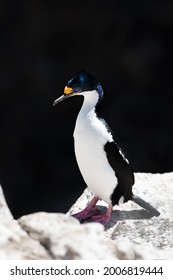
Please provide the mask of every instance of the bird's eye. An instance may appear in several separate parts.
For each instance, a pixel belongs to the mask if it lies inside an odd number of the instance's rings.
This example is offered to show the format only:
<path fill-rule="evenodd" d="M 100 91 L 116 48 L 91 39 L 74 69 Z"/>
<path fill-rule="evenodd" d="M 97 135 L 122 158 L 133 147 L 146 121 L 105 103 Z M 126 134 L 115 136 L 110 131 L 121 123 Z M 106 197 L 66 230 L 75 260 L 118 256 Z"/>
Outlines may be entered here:
<path fill-rule="evenodd" d="M 80 92 L 80 88 L 75 88 L 74 87 L 73 92 Z"/>

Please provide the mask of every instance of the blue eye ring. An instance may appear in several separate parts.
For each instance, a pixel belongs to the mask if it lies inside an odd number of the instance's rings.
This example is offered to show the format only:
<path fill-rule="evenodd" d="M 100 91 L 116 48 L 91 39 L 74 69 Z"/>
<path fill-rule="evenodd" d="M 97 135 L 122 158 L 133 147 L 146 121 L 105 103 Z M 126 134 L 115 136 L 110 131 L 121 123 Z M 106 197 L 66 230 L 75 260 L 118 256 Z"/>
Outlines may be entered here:
<path fill-rule="evenodd" d="M 81 91 L 80 88 L 74 88 L 73 90 L 74 94 L 76 92 L 80 92 Z"/>

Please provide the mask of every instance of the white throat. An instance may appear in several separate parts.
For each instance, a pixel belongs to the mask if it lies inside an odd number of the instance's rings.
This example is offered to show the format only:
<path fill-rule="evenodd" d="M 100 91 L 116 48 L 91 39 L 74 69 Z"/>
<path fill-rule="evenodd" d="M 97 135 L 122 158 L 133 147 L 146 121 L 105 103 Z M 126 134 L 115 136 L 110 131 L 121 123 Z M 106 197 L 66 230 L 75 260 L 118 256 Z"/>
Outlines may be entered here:
<path fill-rule="evenodd" d="M 96 90 L 92 90 L 94 91 L 87 91 L 83 93 L 79 94 L 84 96 L 84 99 L 83 104 L 79 113 L 80 114 L 85 114 L 85 115 L 90 112 L 90 111 L 95 109 L 96 104 L 98 103 L 99 97 L 99 96 Z"/>

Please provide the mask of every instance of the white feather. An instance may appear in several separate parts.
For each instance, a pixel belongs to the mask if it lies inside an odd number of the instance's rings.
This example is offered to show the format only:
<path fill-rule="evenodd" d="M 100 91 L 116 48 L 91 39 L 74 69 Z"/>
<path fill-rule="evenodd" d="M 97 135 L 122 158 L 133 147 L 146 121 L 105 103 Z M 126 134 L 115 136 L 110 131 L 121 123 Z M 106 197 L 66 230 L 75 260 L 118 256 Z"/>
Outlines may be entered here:
<path fill-rule="evenodd" d="M 124 196 L 121 196 L 118 202 L 118 206 L 119 205 L 124 203 Z"/>
<path fill-rule="evenodd" d="M 113 140 L 111 133 L 107 131 L 107 130 L 103 122 L 97 118 L 95 111 L 95 106 L 98 101 L 98 94 L 96 90 L 92 91 L 81 93 L 84 97 L 84 101 L 81 109 L 78 115 L 74 132 L 75 153 L 78 165 L 85 182 L 95 195 L 102 199 L 109 204 L 111 203 L 110 197 L 114 190 L 117 185 L 117 179 L 114 171 L 108 162 L 104 149 L 104 145 L 108 142 L 112 142 Z"/>

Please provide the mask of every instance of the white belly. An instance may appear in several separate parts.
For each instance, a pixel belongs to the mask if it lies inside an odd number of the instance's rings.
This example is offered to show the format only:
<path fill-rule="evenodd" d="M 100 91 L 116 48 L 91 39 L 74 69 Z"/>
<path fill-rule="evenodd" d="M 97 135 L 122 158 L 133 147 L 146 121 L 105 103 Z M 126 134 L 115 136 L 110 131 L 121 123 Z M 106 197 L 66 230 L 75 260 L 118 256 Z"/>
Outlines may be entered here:
<path fill-rule="evenodd" d="M 107 131 L 104 125 L 99 120 L 95 118 L 94 122 L 88 121 L 83 122 L 79 117 L 77 121 L 74 133 L 75 151 L 77 162 L 81 173 L 87 185 L 92 192 L 101 199 L 102 199 L 109 204 L 111 202 L 110 198 L 113 191 L 117 185 L 117 179 L 115 175 L 114 171 L 109 164 L 106 155 L 105 151 L 103 149 L 104 144 L 108 141 L 113 141 L 110 135 Z M 98 123 L 101 127 L 97 130 L 95 129 L 95 125 L 99 128 Z"/>

